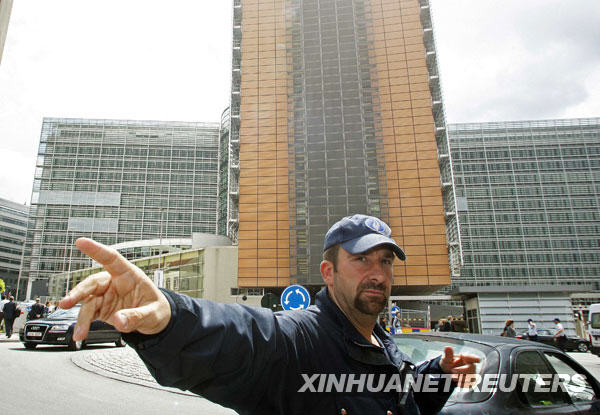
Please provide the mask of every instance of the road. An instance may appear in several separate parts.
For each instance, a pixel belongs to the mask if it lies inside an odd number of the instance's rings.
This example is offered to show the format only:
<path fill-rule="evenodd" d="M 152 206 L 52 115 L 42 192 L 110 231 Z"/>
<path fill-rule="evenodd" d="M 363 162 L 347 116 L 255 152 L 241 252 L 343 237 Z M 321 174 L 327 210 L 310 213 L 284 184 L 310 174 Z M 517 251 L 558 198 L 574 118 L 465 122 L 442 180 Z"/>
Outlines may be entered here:
<path fill-rule="evenodd" d="M 99 414 L 180 414 L 235 415 L 235 412 L 198 397 L 158 389 L 118 380 L 91 372 L 75 364 L 84 353 L 93 353 L 87 356 L 102 356 L 118 354 L 119 350 L 107 345 L 89 347 L 85 352 L 71 352 L 62 347 L 42 346 L 35 350 L 26 350 L 21 343 L 0 343 L 0 367 L 2 371 L 2 391 L 7 395 L 2 399 L 1 414 L 60 413 L 66 415 L 78 415 L 82 413 Z M 568 353 L 576 360 L 600 380 L 600 358 L 590 353 Z M 7 379 L 11 379 L 10 390 L 6 389 Z"/>
<path fill-rule="evenodd" d="M 567 354 L 579 363 L 593 375 L 596 379 L 600 381 L 600 357 L 590 353 L 591 352 L 585 353 L 579 353 L 571 352 Z"/>
<path fill-rule="evenodd" d="M 71 359 L 73 353 L 62 347 L 40 347 L 35 350 L 27 350 L 19 343 L 0 343 L 1 392 L 3 396 L 0 411 L 3 415 L 30 414 L 34 413 L 45 414 L 51 413 L 64 415 L 97 414 L 186 414 L 231 415 L 235 412 L 212 403 L 202 398 L 164 391 L 119 381 L 89 372 L 75 365 Z M 100 345 L 89 349 L 102 350 L 110 346 Z"/>

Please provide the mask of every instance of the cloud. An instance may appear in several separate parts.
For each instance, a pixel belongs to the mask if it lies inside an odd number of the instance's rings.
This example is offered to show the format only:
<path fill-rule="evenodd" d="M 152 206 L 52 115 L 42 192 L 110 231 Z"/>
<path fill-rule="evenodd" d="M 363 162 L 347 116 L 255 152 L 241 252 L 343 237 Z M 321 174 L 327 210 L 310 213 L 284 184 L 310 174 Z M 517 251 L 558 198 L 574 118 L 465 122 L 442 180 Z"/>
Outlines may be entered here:
<path fill-rule="evenodd" d="M 2 189 L 2 193 L 0 197 L 19 203 L 25 203 L 29 204 L 35 168 L 35 158 L 28 154 L 24 154 L 20 151 L 6 150 L 0 151 L 0 166 L 3 166 L 0 170 L 0 189 Z"/>
<path fill-rule="evenodd" d="M 432 0 L 441 76 L 448 122 L 470 122 L 598 116 L 600 112 L 598 88 L 592 80 L 597 80 L 600 72 L 600 27 L 597 23 L 597 17 L 600 13 L 600 3 L 578 0 L 567 2 L 556 0 L 531 0 L 527 1 L 507 0 L 500 2 L 455 0 L 451 2 Z"/>

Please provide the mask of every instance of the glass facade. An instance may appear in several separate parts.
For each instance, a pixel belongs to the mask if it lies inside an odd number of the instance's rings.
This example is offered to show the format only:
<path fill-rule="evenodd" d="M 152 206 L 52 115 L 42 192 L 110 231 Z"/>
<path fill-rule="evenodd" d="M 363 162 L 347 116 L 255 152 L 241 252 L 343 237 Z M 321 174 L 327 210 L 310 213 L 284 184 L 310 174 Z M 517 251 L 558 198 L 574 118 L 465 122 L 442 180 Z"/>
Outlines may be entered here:
<path fill-rule="evenodd" d="M 344 216 L 356 213 L 376 214 L 390 224 L 394 237 L 406 250 L 408 261 L 394 265 L 394 285 L 406 291 L 409 286 L 421 292 L 449 284 L 451 275 L 459 272 L 461 257 L 452 174 L 428 0 L 270 0 L 234 0 L 232 83 L 229 152 L 221 151 L 221 161 L 239 153 L 239 166 L 228 173 L 239 185 L 239 192 L 229 190 L 227 221 L 220 228 L 239 245 L 239 286 L 282 287 L 295 282 L 315 286 L 322 284 L 319 268 L 322 257 L 323 237 L 330 226 Z"/>
<path fill-rule="evenodd" d="M 189 250 L 170 254 L 158 256 L 135 259 L 130 260 L 136 265 L 150 278 L 154 278 L 154 271 L 161 269 L 164 273 L 164 288 L 188 295 L 192 297 L 203 298 L 203 285 L 204 277 L 203 273 L 204 259 L 204 250 Z M 105 269 L 97 266 L 76 271 L 70 273 L 54 275 L 50 280 L 49 289 L 49 293 L 52 298 L 62 298 L 67 277 L 70 279 L 69 284 L 70 288 L 74 286 L 90 275 L 101 272 Z"/>
<path fill-rule="evenodd" d="M 0 198 L 0 278 L 5 282 L 5 291 L 11 293 L 15 296 L 17 288 L 17 281 L 22 258 L 22 253 L 26 235 L 29 206 L 18 204 L 5 199 Z M 19 293 L 23 295 L 24 287 L 20 287 Z"/>
<path fill-rule="evenodd" d="M 71 246 L 76 237 L 86 236 L 108 245 L 135 240 L 157 238 L 191 238 L 193 232 L 216 233 L 218 147 L 220 127 L 218 123 L 203 123 L 71 119 L 46 118 L 43 122 L 34 181 L 22 277 L 46 280 L 49 275 L 88 266 L 90 262 Z"/>
<path fill-rule="evenodd" d="M 451 150 L 453 157 L 458 210 L 460 218 L 464 263 L 460 277 L 453 280 L 453 286 L 520 285 L 591 285 L 600 289 L 600 171 L 600 118 L 465 124 L 453 124 L 449 126 Z"/>

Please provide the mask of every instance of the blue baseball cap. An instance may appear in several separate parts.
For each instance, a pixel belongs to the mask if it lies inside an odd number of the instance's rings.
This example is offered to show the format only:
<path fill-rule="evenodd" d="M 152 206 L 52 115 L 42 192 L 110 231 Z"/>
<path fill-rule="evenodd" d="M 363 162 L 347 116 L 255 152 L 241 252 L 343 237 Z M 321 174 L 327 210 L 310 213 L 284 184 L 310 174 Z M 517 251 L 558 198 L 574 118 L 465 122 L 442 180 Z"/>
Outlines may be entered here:
<path fill-rule="evenodd" d="M 339 244 L 347 251 L 353 254 L 363 253 L 377 246 L 384 245 L 388 245 L 400 260 L 405 260 L 406 256 L 404 252 L 390 236 L 392 231 L 387 224 L 376 217 L 359 214 L 346 217 L 337 222 L 330 228 L 325 236 L 324 251 L 334 245 Z"/>

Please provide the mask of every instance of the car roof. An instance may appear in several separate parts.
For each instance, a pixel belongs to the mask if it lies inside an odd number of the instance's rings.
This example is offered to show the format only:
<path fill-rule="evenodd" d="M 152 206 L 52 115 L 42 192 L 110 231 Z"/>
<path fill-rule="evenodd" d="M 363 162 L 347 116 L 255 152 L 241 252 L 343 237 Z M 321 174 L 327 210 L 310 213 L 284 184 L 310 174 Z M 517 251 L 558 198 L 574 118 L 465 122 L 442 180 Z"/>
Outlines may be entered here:
<path fill-rule="evenodd" d="M 553 347 L 544 345 L 544 344 L 527 340 L 501 336 L 480 334 L 451 332 L 421 332 L 419 333 L 406 333 L 394 335 L 394 337 L 411 336 L 411 337 L 424 336 L 462 340 L 474 342 L 494 347 L 509 346 L 526 346 L 534 344 L 537 347 L 545 347 L 553 349 Z"/>

